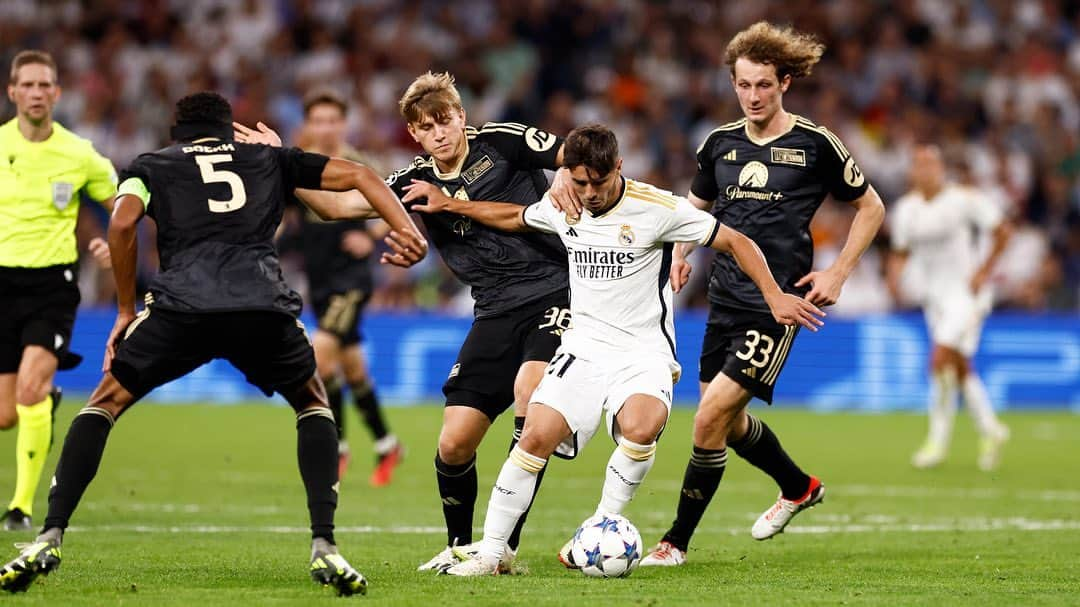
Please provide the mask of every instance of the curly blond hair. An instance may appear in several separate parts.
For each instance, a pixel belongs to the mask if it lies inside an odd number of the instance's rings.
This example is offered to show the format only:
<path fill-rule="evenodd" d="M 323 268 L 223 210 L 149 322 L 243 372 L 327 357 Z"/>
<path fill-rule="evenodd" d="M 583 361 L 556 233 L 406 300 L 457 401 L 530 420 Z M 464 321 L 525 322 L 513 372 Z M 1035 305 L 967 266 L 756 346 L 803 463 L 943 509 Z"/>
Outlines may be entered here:
<path fill-rule="evenodd" d="M 741 57 L 756 63 L 775 66 L 778 79 L 782 79 L 788 75 L 797 78 L 810 75 L 813 67 L 820 59 L 826 47 L 812 34 L 797 32 L 791 26 L 781 28 L 765 21 L 759 21 L 736 35 L 729 43 L 725 52 L 725 63 L 730 66 L 733 76 L 736 62 Z"/>
<path fill-rule="evenodd" d="M 399 111 L 409 124 L 416 124 L 428 116 L 438 119 L 446 118 L 453 110 L 463 110 L 461 98 L 454 84 L 455 80 L 453 76 L 447 72 L 435 73 L 429 71 L 414 80 L 399 101 Z"/>

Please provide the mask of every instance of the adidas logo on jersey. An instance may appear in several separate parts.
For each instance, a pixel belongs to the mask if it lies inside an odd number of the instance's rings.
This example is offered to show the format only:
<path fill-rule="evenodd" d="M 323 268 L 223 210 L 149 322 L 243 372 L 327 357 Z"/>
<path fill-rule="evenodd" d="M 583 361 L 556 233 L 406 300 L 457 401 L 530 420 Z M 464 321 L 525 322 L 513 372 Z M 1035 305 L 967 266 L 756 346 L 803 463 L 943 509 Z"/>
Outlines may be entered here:
<path fill-rule="evenodd" d="M 735 162 L 737 159 L 737 150 L 733 149 L 722 156 L 722 159 L 726 161 Z"/>
<path fill-rule="evenodd" d="M 565 233 L 566 236 L 571 237 L 578 237 L 578 233 L 576 231 L 573 227 L 570 227 Z"/>
<path fill-rule="evenodd" d="M 756 378 L 756 371 L 757 369 L 753 367 L 749 367 L 742 370 L 742 373 L 750 377 L 751 378 Z"/>

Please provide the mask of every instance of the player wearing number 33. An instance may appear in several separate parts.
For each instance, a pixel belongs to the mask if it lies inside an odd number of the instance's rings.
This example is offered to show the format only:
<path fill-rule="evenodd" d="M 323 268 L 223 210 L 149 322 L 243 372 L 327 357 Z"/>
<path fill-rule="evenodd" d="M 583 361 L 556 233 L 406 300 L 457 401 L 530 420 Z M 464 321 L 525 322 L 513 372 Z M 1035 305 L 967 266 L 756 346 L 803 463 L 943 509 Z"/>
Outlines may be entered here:
<path fill-rule="evenodd" d="M 413 211 L 458 213 L 495 228 L 511 231 L 536 230 L 559 235 L 566 248 L 569 265 L 572 323 L 530 401 L 522 437 L 501 470 L 491 495 L 478 555 L 446 570 L 449 575 L 469 576 L 495 573 L 514 525 L 535 495 L 535 477 L 558 447 L 578 453 L 603 421 L 617 445 L 609 461 L 597 514 L 618 514 L 626 507 L 653 464 L 657 439 L 669 416 L 673 384 L 682 372 L 675 356 L 672 310 L 672 289 L 667 280 L 675 242 L 693 241 L 730 254 L 762 291 L 777 323 L 817 326 L 819 310 L 804 299 L 783 293 L 772 277 L 764 258 L 753 242 L 682 198 L 622 176 L 616 136 L 604 126 L 586 126 L 573 130 L 564 143 L 563 164 L 587 212 L 575 221 L 554 208 L 547 198 L 525 208 L 512 204 L 457 201 L 433 187 L 425 187 L 426 204 L 412 204 Z"/>
<path fill-rule="evenodd" d="M 839 139 L 828 130 L 782 109 L 782 97 L 794 78 L 807 76 L 825 49 L 813 37 L 760 22 L 736 35 L 727 47 L 725 60 L 744 118 L 713 130 L 697 151 L 698 169 L 688 199 L 701 209 L 711 208 L 717 219 L 746 234 L 759 245 L 783 291 L 803 296 L 811 303 L 822 306 L 834 304 L 847 277 L 873 239 L 885 217 L 883 204 Z M 727 458 L 727 447 L 771 476 L 781 488 L 780 498 L 753 524 L 752 537 L 763 541 L 781 532 L 795 514 L 821 501 L 825 489 L 819 480 L 804 473 L 787 454 L 770 428 L 745 410 L 753 395 L 771 404 L 775 384 L 799 327 L 775 323 L 758 290 L 728 256 L 716 255 L 709 282 L 710 311 L 700 361 L 701 402 L 695 418 L 692 455 L 687 467 L 674 523 L 656 548 L 642 561 L 642 565 L 682 565 L 691 538 L 722 478 Z M 857 209 L 847 241 L 835 263 L 824 271 L 812 272 L 813 248 L 808 226 L 818 207 L 828 194 Z M 679 289 L 691 271 L 684 258 L 688 247 L 677 247 L 671 280 Z"/>

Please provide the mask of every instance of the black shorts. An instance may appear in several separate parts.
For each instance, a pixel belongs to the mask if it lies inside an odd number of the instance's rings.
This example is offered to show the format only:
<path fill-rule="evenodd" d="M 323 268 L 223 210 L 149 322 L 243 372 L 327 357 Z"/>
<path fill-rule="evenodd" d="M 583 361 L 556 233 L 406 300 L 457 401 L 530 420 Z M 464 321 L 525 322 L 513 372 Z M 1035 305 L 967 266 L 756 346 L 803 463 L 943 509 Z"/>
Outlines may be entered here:
<path fill-rule="evenodd" d="M 75 264 L 42 268 L 0 268 L 0 373 L 15 373 L 18 369 L 24 348 L 29 345 L 41 346 L 57 355 L 60 369 L 73 368 L 82 358 L 68 351 L 80 295 L 77 283 L 77 269 Z"/>
<path fill-rule="evenodd" d="M 363 308 L 369 298 L 369 294 L 361 290 L 357 289 L 344 292 L 313 297 L 313 309 L 318 322 L 318 329 L 331 334 L 338 338 L 343 346 L 350 346 L 362 342 L 362 335 L 360 331 L 360 324 Z"/>
<path fill-rule="evenodd" d="M 475 320 L 460 350 L 456 361 L 443 388 L 447 406 L 462 405 L 480 410 L 493 420 L 514 403 L 514 382 L 520 366 L 526 361 L 550 361 L 561 342 L 562 332 L 570 326 L 570 316 L 567 294 L 560 293 L 507 312 Z"/>
<path fill-rule="evenodd" d="M 718 373 L 722 372 L 759 399 L 771 404 L 774 385 L 786 361 L 799 327 L 782 325 L 775 322 L 771 314 L 734 308 L 710 306 L 700 361 L 699 376 L 701 382 L 710 383 Z"/>
<path fill-rule="evenodd" d="M 268 311 L 252 311 L 196 314 L 171 311 L 148 306 L 129 327 L 112 363 L 112 374 L 122 386 L 138 399 L 157 387 L 187 374 L 213 359 L 222 358 L 227 360 L 268 396 L 276 391 L 285 394 L 311 378 L 315 371 L 314 353 L 302 323 L 286 314 Z"/>

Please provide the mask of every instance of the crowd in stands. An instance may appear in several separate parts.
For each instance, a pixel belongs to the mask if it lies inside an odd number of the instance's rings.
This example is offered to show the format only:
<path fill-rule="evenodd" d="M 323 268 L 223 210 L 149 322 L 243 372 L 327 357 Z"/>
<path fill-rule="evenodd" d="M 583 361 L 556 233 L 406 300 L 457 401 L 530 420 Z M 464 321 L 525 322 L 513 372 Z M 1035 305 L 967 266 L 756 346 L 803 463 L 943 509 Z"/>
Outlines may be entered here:
<path fill-rule="evenodd" d="M 1015 222 L 1015 234 L 993 277 L 1000 309 L 1078 310 L 1080 290 L 1080 3 L 1042 0 L 841 0 L 795 3 L 766 0 L 747 2 L 612 0 L 481 0 L 397 2 L 393 0 L 54 0 L 6 0 L 0 4 L 0 56 L 6 66 L 18 49 L 43 48 L 57 56 L 63 90 L 56 117 L 73 131 L 87 138 L 121 170 L 138 154 L 167 144 L 175 99 L 198 90 L 217 90 L 232 100 L 237 120 L 250 124 L 262 119 L 291 139 L 302 119 L 301 98 L 312 87 L 332 86 L 351 100 L 348 141 L 390 169 L 405 165 L 418 151 L 397 111 L 397 99 L 413 77 L 430 69 L 455 74 L 471 123 L 518 121 L 563 134 L 579 123 L 604 122 L 618 133 L 626 174 L 684 194 L 696 170 L 694 150 L 714 127 L 742 117 L 722 58 L 725 45 L 737 31 L 762 18 L 815 33 L 828 47 L 811 77 L 793 84 L 783 106 L 835 131 L 846 144 L 888 206 L 907 190 L 910 153 L 919 142 L 939 143 L 955 179 L 977 189 Z M 470 299 L 435 255 L 413 271 L 377 270 L 379 288 L 372 305 L 391 308 L 436 307 L 469 312 Z M 889 243 L 887 229 L 847 284 L 837 312 L 881 312 L 911 306 L 901 290 L 887 288 L 885 269 Z M 812 226 L 818 266 L 827 265 L 843 245 L 852 213 L 848 206 L 827 200 Z M 88 259 L 83 264 L 84 303 L 105 304 L 111 300 L 110 278 Z M 79 234 L 82 244 L 103 231 L 107 216 L 86 204 Z M 684 305 L 701 305 L 708 259 L 698 259 L 695 284 L 681 299 Z M 143 234 L 143 278 L 155 270 L 151 233 Z M 14 109 L 5 99 L 0 118 L 10 118 Z"/>

